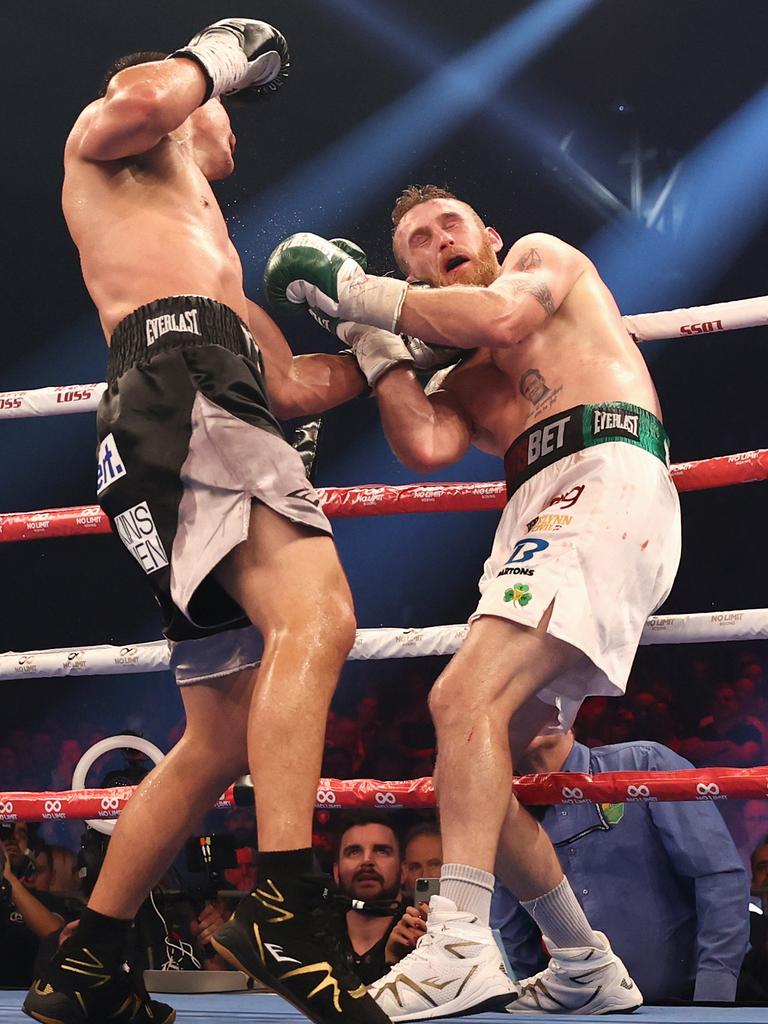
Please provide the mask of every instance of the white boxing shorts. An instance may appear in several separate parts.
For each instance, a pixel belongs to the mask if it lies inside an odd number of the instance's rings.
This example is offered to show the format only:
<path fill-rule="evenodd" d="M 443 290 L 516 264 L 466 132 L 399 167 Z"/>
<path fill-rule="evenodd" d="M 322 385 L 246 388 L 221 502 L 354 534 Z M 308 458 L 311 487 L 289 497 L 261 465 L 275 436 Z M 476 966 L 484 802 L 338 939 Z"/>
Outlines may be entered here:
<path fill-rule="evenodd" d="M 670 593 L 680 559 L 681 542 L 679 501 L 667 464 L 668 441 L 661 423 L 647 411 L 623 402 L 575 407 L 537 424 L 513 443 L 505 460 L 510 498 L 504 510 L 479 584 L 481 598 L 469 622 L 487 614 L 536 628 L 551 604 L 552 610 L 547 632 L 583 652 L 585 659 L 539 692 L 539 699 L 558 708 L 559 729 L 568 730 L 587 695 L 623 695 L 645 621 Z"/>

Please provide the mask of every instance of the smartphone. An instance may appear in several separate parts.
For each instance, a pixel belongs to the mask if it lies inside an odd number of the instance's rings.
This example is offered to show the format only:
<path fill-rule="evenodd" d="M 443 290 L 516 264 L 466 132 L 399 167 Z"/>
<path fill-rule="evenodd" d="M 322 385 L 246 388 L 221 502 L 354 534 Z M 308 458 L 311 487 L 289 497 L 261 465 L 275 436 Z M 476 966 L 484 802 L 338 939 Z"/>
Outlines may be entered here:
<path fill-rule="evenodd" d="M 415 884 L 415 900 L 417 904 L 423 901 L 428 902 L 432 895 L 439 895 L 440 891 L 440 878 L 417 878 Z"/>

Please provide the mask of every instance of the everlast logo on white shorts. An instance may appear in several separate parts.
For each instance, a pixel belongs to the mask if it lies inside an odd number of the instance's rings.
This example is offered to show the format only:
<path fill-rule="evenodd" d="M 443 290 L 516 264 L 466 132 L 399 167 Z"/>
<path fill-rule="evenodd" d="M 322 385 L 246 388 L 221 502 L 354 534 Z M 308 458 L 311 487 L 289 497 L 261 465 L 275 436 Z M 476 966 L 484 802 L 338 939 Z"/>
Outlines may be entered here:
<path fill-rule="evenodd" d="M 531 464 L 543 456 L 553 453 L 563 446 L 565 438 L 565 428 L 571 417 L 565 416 L 542 427 L 531 431 L 528 437 L 528 464 Z"/>
<path fill-rule="evenodd" d="M 168 565 L 168 559 L 147 503 L 143 501 L 115 517 L 115 527 L 121 540 L 148 575 Z"/>
<path fill-rule="evenodd" d="M 100 444 L 98 453 L 96 492 L 97 496 L 118 479 L 126 475 L 126 471 L 114 438 L 110 432 Z"/>
<path fill-rule="evenodd" d="M 164 314 L 153 318 L 149 318 L 145 321 L 147 345 L 151 345 L 165 334 L 171 332 L 193 333 L 200 337 L 201 333 L 198 322 L 198 309 L 191 309 L 183 312 Z"/>
<path fill-rule="evenodd" d="M 639 415 L 625 412 L 615 412 L 596 409 L 593 412 L 593 437 L 598 438 L 607 434 L 612 435 L 617 434 L 635 439 L 639 439 Z"/>

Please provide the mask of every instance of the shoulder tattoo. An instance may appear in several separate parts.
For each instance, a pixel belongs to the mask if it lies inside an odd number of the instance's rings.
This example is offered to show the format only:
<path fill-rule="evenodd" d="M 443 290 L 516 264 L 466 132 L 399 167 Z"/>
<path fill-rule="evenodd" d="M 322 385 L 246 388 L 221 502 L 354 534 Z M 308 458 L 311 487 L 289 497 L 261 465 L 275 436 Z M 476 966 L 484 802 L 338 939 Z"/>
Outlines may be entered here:
<path fill-rule="evenodd" d="M 515 271 L 524 272 L 535 269 L 541 266 L 542 260 L 539 253 L 534 247 L 525 252 L 515 265 Z"/>

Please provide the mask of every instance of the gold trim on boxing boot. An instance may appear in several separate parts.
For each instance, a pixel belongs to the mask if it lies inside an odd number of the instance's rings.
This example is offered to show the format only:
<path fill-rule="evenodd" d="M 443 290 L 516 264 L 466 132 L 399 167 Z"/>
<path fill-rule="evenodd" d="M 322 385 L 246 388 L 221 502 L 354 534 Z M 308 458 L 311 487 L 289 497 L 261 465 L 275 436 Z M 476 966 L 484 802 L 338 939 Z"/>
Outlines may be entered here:
<path fill-rule="evenodd" d="M 88 949 L 83 946 L 83 952 L 91 959 L 90 963 L 82 960 L 78 960 L 72 957 L 67 957 L 61 965 L 61 969 L 89 977 L 99 979 L 96 984 L 90 987 L 97 988 L 107 983 L 113 976 L 109 973 L 104 974 L 96 972 L 106 970 L 105 965 Z M 84 970 L 80 968 L 91 968 L 91 970 Z"/>
<path fill-rule="evenodd" d="M 325 977 L 305 998 L 310 999 L 326 988 L 331 987 L 333 991 L 333 1003 L 337 1012 L 341 1014 L 340 997 L 340 987 L 334 976 L 331 964 L 326 961 L 303 966 L 292 970 L 280 975 L 278 980 L 282 982 L 290 978 L 315 973 L 325 972 Z"/>
<path fill-rule="evenodd" d="M 269 919 L 268 923 L 282 923 L 294 918 L 294 914 L 283 907 L 275 906 L 269 902 L 271 900 L 277 903 L 285 903 L 285 898 L 271 879 L 267 879 L 266 884 L 272 890 L 271 894 L 261 889 L 256 888 L 253 894 L 265 908 L 279 915 Z"/>

